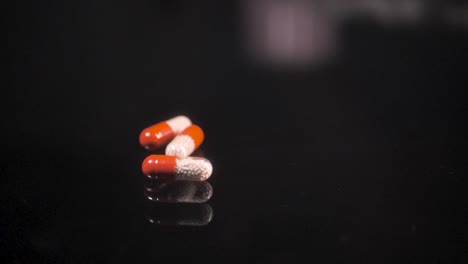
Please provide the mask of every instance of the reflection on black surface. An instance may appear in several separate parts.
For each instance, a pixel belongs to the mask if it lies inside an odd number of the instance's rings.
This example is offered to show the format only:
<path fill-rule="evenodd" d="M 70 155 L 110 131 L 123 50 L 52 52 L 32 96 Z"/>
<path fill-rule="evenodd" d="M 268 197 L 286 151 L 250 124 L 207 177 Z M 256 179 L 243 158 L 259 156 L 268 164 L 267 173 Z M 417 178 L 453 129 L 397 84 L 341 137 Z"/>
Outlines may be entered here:
<path fill-rule="evenodd" d="M 210 183 L 205 181 L 179 181 L 159 175 L 153 178 L 145 177 L 144 180 L 143 193 L 147 199 L 145 207 L 145 216 L 149 223 L 158 225 L 169 226 L 203 226 L 209 224 L 213 215 L 213 208 L 206 202 L 212 197 L 213 189 Z M 194 152 L 193 156 L 198 157 L 204 157 L 204 152 L 199 149 Z"/>
<path fill-rule="evenodd" d="M 209 182 L 181 181 L 154 179 L 145 178 L 144 185 L 144 195 L 148 200 L 145 207 L 145 218 L 152 224 L 168 226 L 203 226 L 209 224 L 213 215 L 213 208 L 206 202 L 212 197 L 213 189 Z"/>
<path fill-rule="evenodd" d="M 207 201 L 211 198 L 213 191 L 212 186 L 207 182 L 174 181 L 157 180 L 145 179 L 144 192 L 145 197 L 152 201 L 158 202 L 171 203 L 202 203 Z"/>
<path fill-rule="evenodd" d="M 147 203 L 145 210 L 145 216 L 150 223 L 159 225 L 176 226 L 203 226 L 208 224 L 211 222 L 213 215 L 213 210 L 211 206 L 207 203 L 195 204 L 190 204 L 186 203 L 184 204 L 162 203 Z"/>

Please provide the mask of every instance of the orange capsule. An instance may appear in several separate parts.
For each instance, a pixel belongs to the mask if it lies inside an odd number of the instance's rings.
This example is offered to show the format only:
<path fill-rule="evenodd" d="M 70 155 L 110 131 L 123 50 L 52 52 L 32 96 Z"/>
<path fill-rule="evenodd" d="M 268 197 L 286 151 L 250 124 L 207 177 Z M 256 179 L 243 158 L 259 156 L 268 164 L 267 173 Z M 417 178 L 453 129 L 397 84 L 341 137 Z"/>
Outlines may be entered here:
<path fill-rule="evenodd" d="M 189 156 L 200 146 L 204 139 L 204 132 L 199 126 L 195 125 L 191 125 L 184 130 L 178 135 L 167 145 L 165 153 L 170 156 L 175 156 L 179 158 L 184 158 Z"/>
<path fill-rule="evenodd" d="M 163 122 L 158 123 L 152 126 L 145 128 L 140 134 L 139 139 L 141 146 L 147 149 L 152 150 L 159 148 L 166 144 L 178 134 L 191 125 L 190 119 L 185 116 L 178 116 Z"/>
<path fill-rule="evenodd" d="M 174 156 L 158 155 L 150 155 L 142 162 L 142 170 L 143 174 L 151 178 L 171 178 L 178 181 L 204 181 L 210 177 L 213 169 L 211 163 L 207 159 L 198 157 L 178 158 Z"/>

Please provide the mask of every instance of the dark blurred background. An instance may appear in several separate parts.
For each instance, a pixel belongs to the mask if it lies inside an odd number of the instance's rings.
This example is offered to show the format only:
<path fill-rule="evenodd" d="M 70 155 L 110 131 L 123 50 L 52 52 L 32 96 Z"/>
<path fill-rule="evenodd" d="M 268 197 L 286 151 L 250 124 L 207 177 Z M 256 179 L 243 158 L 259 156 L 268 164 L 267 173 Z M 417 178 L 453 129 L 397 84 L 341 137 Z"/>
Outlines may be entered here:
<path fill-rule="evenodd" d="M 144 263 L 160 261 L 212 261 L 216 263 L 294 263 L 305 257 L 309 262 L 366 263 L 466 263 L 468 258 L 467 135 L 468 1 L 340 1 L 262 0 L 240 1 L 86 1 L 52 1 L 16 1 L 4 10 L 4 19 L 7 25 L 4 58 L 7 65 L 1 97 L 1 128 L 0 252 L 6 263 Z M 143 197 L 143 176 L 140 170 L 141 161 L 150 153 L 139 146 L 138 136 L 142 128 L 180 114 L 186 115 L 205 130 L 206 138 L 201 148 L 214 167 L 213 175 L 209 180 L 215 191 L 210 203 L 214 217 L 207 226 L 156 226 L 146 215 L 152 205 Z"/>

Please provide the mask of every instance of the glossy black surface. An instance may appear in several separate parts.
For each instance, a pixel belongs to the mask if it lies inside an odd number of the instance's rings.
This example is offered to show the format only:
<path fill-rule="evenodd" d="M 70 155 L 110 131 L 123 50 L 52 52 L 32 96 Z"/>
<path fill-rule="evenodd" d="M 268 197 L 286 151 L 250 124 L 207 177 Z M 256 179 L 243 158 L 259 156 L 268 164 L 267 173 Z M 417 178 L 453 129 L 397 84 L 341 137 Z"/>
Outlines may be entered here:
<path fill-rule="evenodd" d="M 364 263 L 467 263 L 467 190 L 467 102 L 468 36 L 466 27 L 429 19 L 422 24 L 406 26 L 386 26 L 367 19 L 352 19 L 340 27 L 340 48 L 333 61 L 325 65 L 295 69 L 264 67 L 252 63 L 242 47 L 241 8 L 219 1 L 202 3 L 174 1 L 95 1 L 19 3 L 7 17 L 9 22 L 7 59 L 11 62 L 1 106 L 2 126 L 0 212 L 1 225 L 0 250 L 8 263 L 137 263 L 195 261 L 222 263 L 292 263 L 305 257 L 308 262 Z M 213 217 L 207 226 L 170 226 L 154 224 L 154 208 L 147 209 L 140 163 L 150 153 L 139 146 L 138 136 L 142 128 L 179 114 L 185 114 L 204 129 L 206 138 L 201 148 L 215 168 L 209 181 L 213 188 L 213 196 L 209 202 Z"/>
<path fill-rule="evenodd" d="M 212 187 L 208 181 L 173 181 L 163 180 L 145 179 L 144 188 L 143 193 L 148 200 L 156 202 L 173 203 L 203 203 L 208 201 L 212 196 L 213 191 Z"/>

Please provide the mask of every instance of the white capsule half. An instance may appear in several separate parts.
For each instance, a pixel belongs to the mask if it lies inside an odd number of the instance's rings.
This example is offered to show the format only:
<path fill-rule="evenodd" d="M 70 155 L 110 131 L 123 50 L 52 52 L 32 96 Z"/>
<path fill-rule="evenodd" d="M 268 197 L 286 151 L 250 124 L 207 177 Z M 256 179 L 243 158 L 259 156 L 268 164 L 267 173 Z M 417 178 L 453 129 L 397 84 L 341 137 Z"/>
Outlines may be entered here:
<path fill-rule="evenodd" d="M 176 134 L 182 133 L 181 132 L 192 124 L 191 120 L 188 117 L 184 116 L 177 116 L 166 121 L 166 122 L 171 128 L 174 132 Z"/>
<path fill-rule="evenodd" d="M 211 176 L 213 169 L 212 165 L 210 161 L 204 158 L 196 157 L 187 157 L 189 158 L 178 159 L 176 160 L 175 175 L 175 180 L 192 181 L 205 181 Z"/>

